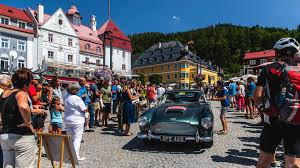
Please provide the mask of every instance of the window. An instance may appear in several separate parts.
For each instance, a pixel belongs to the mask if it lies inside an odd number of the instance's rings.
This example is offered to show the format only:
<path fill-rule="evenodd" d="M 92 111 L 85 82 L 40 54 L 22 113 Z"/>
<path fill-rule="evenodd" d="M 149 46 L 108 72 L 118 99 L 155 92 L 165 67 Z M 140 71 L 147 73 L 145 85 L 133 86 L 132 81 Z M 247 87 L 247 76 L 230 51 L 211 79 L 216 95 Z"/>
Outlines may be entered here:
<path fill-rule="evenodd" d="M 168 80 L 170 80 L 170 74 L 168 74 L 167 77 Z"/>
<path fill-rule="evenodd" d="M 189 78 L 189 76 L 187 72 L 182 72 L 181 74 L 181 78 Z"/>
<path fill-rule="evenodd" d="M 168 71 L 172 70 L 171 69 L 170 65 L 168 65 Z"/>
<path fill-rule="evenodd" d="M 18 51 L 25 51 L 26 49 L 25 45 L 25 41 L 18 41 L 17 48 Z"/>
<path fill-rule="evenodd" d="M 96 49 L 96 53 L 100 53 L 101 49 L 102 48 L 98 47 Z"/>
<path fill-rule="evenodd" d="M 0 60 L 0 70 L 4 71 L 8 71 L 9 63 L 9 58 L 3 57 L 1 57 Z"/>
<path fill-rule="evenodd" d="M 189 68 L 189 64 L 187 63 L 181 63 L 181 68 Z"/>
<path fill-rule="evenodd" d="M 24 22 L 18 21 L 18 27 L 24 29 L 26 29 L 26 23 Z"/>
<path fill-rule="evenodd" d="M 89 64 L 89 58 L 87 56 L 85 59 L 85 63 L 88 64 Z"/>
<path fill-rule="evenodd" d="M 122 64 L 122 70 L 126 70 L 126 65 L 124 64 Z"/>
<path fill-rule="evenodd" d="M 49 32 L 48 36 L 48 40 L 49 42 L 53 42 L 53 34 L 50 34 Z"/>
<path fill-rule="evenodd" d="M 70 38 L 68 38 L 68 46 L 71 46 L 72 48 L 73 44 L 73 40 Z"/>
<path fill-rule="evenodd" d="M 8 43 L 10 43 L 10 39 L 8 38 L 1 38 L 1 47 L 4 48 L 10 48 L 10 44 Z"/>
<path fill-rule="evenodd" d="M 3 17 L 1 17 L 1 23 L 4 24 L 9 25 L 9 18 Z"/>
<path fill-rule="evenodd" d="M 252 65 L 256 65 L 256 60 L 250 60 L 249 64 Z"/>
<path fill-rule="evenodd" d="M 262 64 L 266 62 L 266 59 L 261 59 L 260 62 L 260 64 Z"/>
<path fill-rule="evenodd" d="M 68 55 L 68 62 L 73 62 L 73 55 Z"/>
<path fill-rule="evenodd" d="M 174 64 L 174 70 L 177 70 L 177 64 Z"/>
<path fill-rule="evenodd" d="M 62 25 L 63 24 L 63 20 L 61 19 L 58 20 L 59 25 Z"/>
<path fill-rule="evenodd" d="M 165 70 L 164 69 L 162 64 L 161 67 L 161 71 Z"/>
<path fill-rule="evenodd" d="M 176 74 L 174 74 L 174 78 L 177 79 L 178 77 L 178 75 Z"/>
<path fill-rule="evenodd" d="M 153 73 L 154 72 L 154 68 L 151 68 L 151 72 Z"/>
<path fill-rule="evenodd" d="M 85 47 L 86 50 L 90 50 L 90 45 L 88 44 L 86 44 Z"/>
<path fill-rule="evenodd" d="M 100 60 L 96 60 L 96 65 L 99 66 L 100 66 Z"/>
<path fill-rule="evenodd" d="M 122 58 L 125 59 L 125 52 L 123 50 L 122 54 Z"/>
<path fill-rule="evenodd" d="M 54 52 L 52 51 L 48 51 L 48 59 L 53 59 L 54 57 Z"/>
<path fill-rule="evenodd" d="M 186 89 L 189 88 L 189 84 L 187 83 L 181 83 L 181 87 L 182 89 Z"/>
<path fill-rule="evenodd" d="M 25 59 L 23 58 L 19 58 L 18 61 L 18 68 L 24 68 L 25 66 Z"/>

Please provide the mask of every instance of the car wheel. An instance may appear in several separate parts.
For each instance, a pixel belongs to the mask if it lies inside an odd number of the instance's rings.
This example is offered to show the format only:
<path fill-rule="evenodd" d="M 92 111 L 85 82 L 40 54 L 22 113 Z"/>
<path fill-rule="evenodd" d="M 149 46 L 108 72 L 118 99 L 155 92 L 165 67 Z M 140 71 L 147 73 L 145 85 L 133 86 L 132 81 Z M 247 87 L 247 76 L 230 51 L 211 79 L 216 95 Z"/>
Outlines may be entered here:
<path fill-rule="evenodd" d="M 211 142 L 204 142 L 200 144 L 201 148 L 205 148 L 203 149 L 207 148 L 211 148 L 213 145 L 213 141 L 209 141 Z"/>

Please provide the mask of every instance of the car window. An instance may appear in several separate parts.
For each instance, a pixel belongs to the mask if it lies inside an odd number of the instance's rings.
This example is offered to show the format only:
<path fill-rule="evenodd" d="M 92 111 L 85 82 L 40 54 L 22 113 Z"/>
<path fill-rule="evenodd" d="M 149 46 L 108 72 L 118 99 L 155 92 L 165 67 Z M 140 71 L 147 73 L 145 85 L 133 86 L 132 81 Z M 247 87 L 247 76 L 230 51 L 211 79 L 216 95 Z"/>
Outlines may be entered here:
<path fill-rule="evenodd" d="M 169 92 L 164 94 L 163 98 L 162 103 L 169 102 L 204 102 L 206 101 L 205 98 L 201 92 L 183 91 L 172 91 L 174 92 Z"/>

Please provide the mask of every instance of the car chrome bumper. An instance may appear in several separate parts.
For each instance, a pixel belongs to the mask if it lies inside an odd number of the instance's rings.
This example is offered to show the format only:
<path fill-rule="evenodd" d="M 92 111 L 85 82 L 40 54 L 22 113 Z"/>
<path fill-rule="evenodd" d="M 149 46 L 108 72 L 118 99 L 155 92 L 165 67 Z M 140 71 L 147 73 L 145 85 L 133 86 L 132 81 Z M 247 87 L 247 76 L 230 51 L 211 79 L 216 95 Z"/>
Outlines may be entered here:
<path fill-rule="evenodd" d="M 137 136 L 140 139 L 147 139 L 152 140 L 150 139 L 160 140 L 161 138 L 161 136 L 159 135 L 148 134 L 142 133 L 138 133 Z M 197 137 L 186 136 L 186 140 L 189 141 L 194 141 L 205 142 L 209 142 L 213 141 L 213 137 L 199 137 L 198 141 L 196 138 Z"/>

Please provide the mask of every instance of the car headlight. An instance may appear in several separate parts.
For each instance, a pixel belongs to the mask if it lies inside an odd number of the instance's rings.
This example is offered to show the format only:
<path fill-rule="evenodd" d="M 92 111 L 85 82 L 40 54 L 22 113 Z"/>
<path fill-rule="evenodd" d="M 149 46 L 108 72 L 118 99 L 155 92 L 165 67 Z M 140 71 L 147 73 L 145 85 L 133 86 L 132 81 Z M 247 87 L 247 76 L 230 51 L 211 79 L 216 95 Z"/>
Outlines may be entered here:
<path fill-rule="evenodd" d="M 139 126 L 143 126 L 142 127 L 146 125 L 148 121 L 146 117 L 140 117 L 138 120 L 138 122 Z"/>
<path fill-rule="evenodd" d="M 206 130 L 207 129 L 212 127 L 212 119 L 210 118 L 203 118 L 202 120 L 201 118 L 201 122 L 202 128 L 203 126 Z"/>

